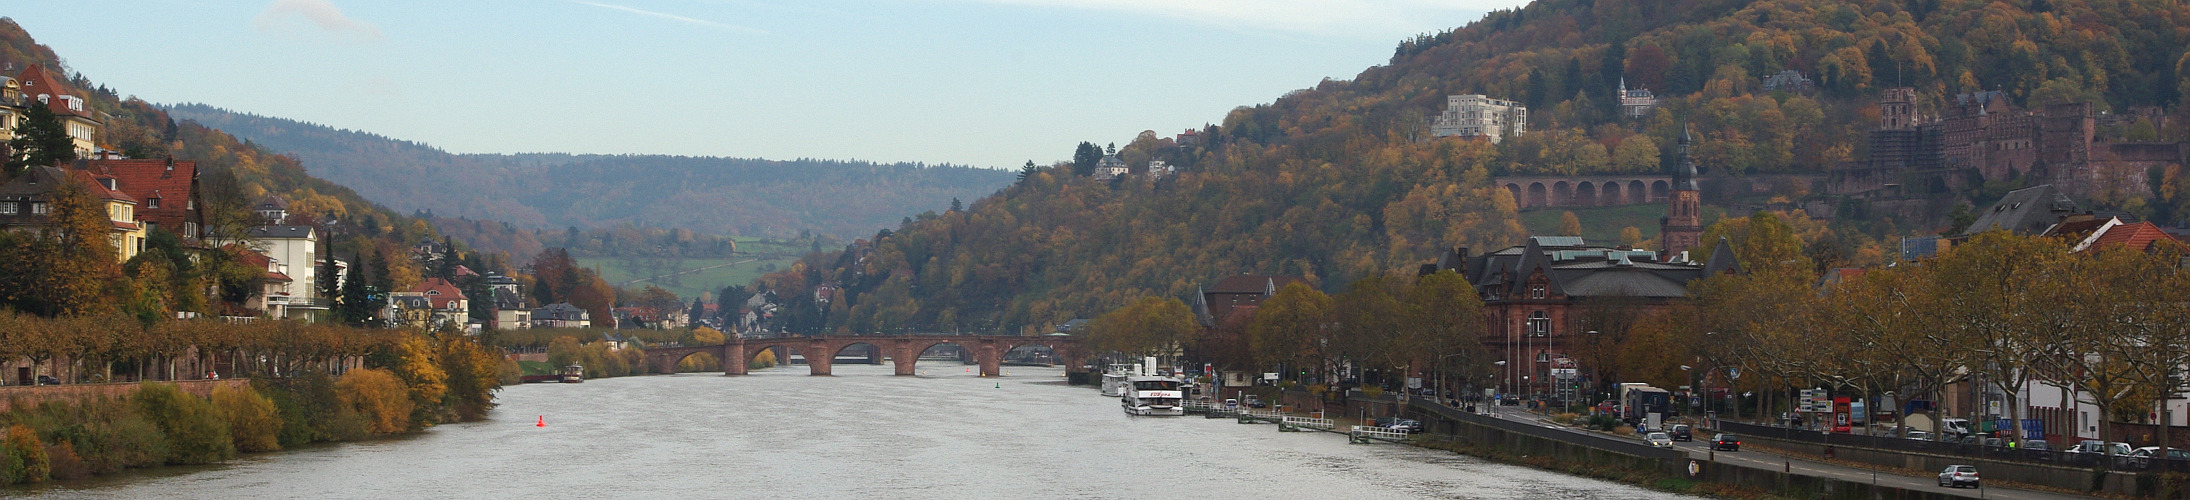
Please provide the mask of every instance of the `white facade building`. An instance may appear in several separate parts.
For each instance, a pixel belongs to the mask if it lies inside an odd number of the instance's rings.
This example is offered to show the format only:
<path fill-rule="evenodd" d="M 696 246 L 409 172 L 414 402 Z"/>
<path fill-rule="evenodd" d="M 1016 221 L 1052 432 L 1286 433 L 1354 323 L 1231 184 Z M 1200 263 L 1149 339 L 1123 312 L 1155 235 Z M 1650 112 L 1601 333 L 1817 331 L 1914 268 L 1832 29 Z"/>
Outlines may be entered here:
<path fill-rule="evenodd" d="M 1517 102 L 1490 98 L 1480 94 L 1448 96 L 1446 109 L 1432 121 L 1431 132 L 1432 137 L 1483 137 L 1495 144 L 1507 135 L 1520 136 L 1527 131 L 1528 109 Z"/>
<path fill-rule="evenodd" d="M 295 319 L 310 319 L 314 312 L 327 310 L 328 301 L 318 295 L 320 290 L 317 276 L 319 260 L 317 254 L 318 246 L 316 228 L 311 226 L 288 225 L 284 226 L 259 226 L 251 229 L 251 247 L 269 257 L 278 271 L 294 280 L 288 287 L 287 317 Z"/>

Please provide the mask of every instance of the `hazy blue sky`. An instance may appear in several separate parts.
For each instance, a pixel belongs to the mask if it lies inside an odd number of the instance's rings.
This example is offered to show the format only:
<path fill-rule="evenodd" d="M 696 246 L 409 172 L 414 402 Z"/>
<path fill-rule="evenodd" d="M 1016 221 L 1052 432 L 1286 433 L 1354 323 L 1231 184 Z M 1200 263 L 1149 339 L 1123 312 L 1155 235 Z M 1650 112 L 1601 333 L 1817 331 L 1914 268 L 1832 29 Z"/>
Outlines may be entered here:
<path fill-rule="evenodd" d="M 1220 120 L 1234 106 L 1263 103 L 1327 77 L 1345 79 L 1388 60 L 1396 42 L 1415 34 L 1462 26 L 1490 10 L 1523 4 L 1522 0 L 494 0 L 460 1 L 346 0 L 33 0 L 0 10 L 61 54 L 73 69 L 126 94 L 159 103 L 194 102 L 429 143 L 454 152 L 631 153 L 942 162 L 1004 167 L 1066 159 L 1077 141 L 1126 142 L 1143 129 L 1168 134 Z"/>

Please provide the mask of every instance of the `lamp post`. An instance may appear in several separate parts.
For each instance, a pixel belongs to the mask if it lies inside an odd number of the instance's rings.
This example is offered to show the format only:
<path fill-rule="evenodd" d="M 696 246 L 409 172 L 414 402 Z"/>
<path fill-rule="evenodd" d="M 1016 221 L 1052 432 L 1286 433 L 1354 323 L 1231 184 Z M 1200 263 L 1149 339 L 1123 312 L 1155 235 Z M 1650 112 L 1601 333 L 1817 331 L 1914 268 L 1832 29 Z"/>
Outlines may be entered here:
<path fill-rule="evenodd" d="M 1491 413 L 1495 415 L 1505 396 L 1504 391 L 1500 391 L 1497 398 L 1490 402 Z M 1494 365 L 1503 368 L 1508 366 L 1508 361 L 1501 360 L 1494 363 Z M 1506 371 L 1508 377 L 1507 386 L 1512 387 L 1511 373 L 1510 370 Z"/>

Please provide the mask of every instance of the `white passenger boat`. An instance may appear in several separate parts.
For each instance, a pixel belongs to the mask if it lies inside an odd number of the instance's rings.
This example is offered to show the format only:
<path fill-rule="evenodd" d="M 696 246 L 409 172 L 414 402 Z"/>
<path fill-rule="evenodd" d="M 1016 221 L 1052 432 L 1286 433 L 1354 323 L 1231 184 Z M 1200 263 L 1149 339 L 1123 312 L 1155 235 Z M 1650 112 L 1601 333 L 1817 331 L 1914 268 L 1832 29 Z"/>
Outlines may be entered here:
<path fill-rule="evenodd" d="M 1134 376 L 1127 379 L 1127 389 L 1121 397 L 1121 405 L 1126 413 L 1133 415 L 1168 416 L 1184 415 L 1184 409 L 1182 405 L 1183 392 L 1179 390 L 1180 381 L 1168 377 L 1146 376 Z"/>
<path fill-rule="evenodd" d="M 1101 394 L 1105 396 L 1116 397 L 1124 396 L 1128 391 L 1125 390 L 1128 378 L 1133 375 L 1132 367 L 1128 365 L 1111 365 L 1103 375 L 1101 382 Z"/>

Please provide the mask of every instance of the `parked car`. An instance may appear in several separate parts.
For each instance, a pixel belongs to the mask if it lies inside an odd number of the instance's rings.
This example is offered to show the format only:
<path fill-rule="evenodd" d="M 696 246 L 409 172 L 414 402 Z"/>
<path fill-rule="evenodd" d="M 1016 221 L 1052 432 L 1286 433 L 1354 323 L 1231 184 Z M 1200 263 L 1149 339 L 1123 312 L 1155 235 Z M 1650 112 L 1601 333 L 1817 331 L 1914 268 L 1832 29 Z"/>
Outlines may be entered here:
<path fill-rule="evenodd" d="M 2127 456 L 2133 452 L 2133 448 L 2126 443 L 2118 442 L 2108 443 L 2097 440 L 2084 440 L 2066 451 L 2071 453 L 2090 454 L 2099 454 L 2119 456 Z"/>
<path fill-rule="evenodd" d="M 1268 404 L 1256 397 L 1249 395 L 1245 401 L 1246 405 L 1251 408 L 1267 408 Z"/>
<path fill-rule="evenodd" d="M 1738 451 L 1741 443 L 1737 435 L 1729 433 L 1722 433 L 1715 435 L 1711 442 L 1711 450 Z"/>
<path fill-rule="evenodd" d="M 38 375 L 35 377 L 37 385 L 57 385 L 61 383 L 58 379 L 49 375 Z"/>
<path fill-rule="evenodd" d="M 1673 440 L 1666 432 L 1651 432 L 1643 435 L 1643 440 L 1654 447 L 1669 448 L 1673 447 Z"/>
<path fill-rule="evenodd" d="M 1389 428 L 1403 430 L 1411 434 L 1418 434 L 1426 431 L 1425 426 L 1417 420 L 1411 419 L 1405 419 L 1396 419 L 1390 424 L 1385 427 Z"/>
<path fill-rule="evenodd" d="M 1239 408 L 1240 404 L 1238 399 L 1232 398 L 1226 398 L 1223 403 L 1223 407 L 1227 409 L 1235 409 Z"/>
<path fill-rule="evenodd" d="M 1949 465 L 1938 475 L 1939 485 L 1943 487 L 1962 487 L 1966 485 L 1976 487 L 1981 485 L 1975 465 Z"/>
<path fill-rule="evenodd" d="M 2138 468 L 2147 467 L 2154 458 L 2159 456 L 2161 448 L 2154 446 L 2135 448 L 2129 455 L 2131 464 Z M 2190 450 L 2178 448 L 2168 448 L 2166 456 L 2168 460 L 2190 461 Z"/>
<path fill-rule="evenodd" d="M 1693 441 L 1692 428 L 1688 425 L 1682 424 L 1672 426 L 1669 433 L 1672 440 L 1677 441 Z"/>
<path fill-rule="evenodd" d="M 1931 436 L 1929 432 L 1918 430 L 1909 430 L 1906 434 L 1905 438 L 1912 440 L 1926 441 L 1931 440 Z"/>

